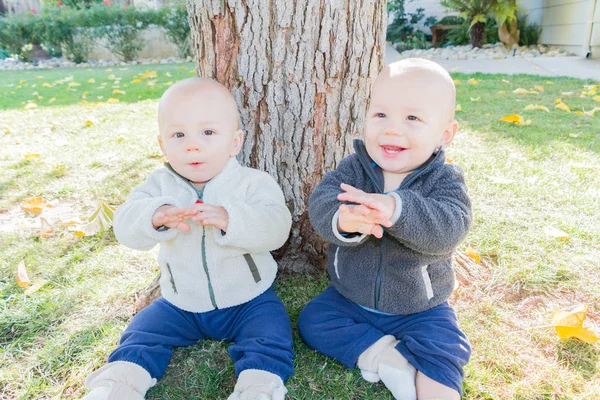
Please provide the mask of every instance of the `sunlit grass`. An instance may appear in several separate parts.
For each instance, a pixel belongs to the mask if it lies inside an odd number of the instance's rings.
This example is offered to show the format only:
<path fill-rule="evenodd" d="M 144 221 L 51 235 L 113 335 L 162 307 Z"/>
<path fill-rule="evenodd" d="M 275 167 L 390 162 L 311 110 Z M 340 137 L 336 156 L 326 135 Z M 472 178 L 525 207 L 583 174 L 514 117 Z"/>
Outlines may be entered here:
<path fill-rule="evenodd" d="M 133 187 L 162 163 L 157 141 L 156 115 L 157 99 L 170 81 L 188 77 L 191 64 L 183 71 L 172 65 L 85 70 L 81 69 L 1 73 L 0 88 L 25 80 L 30 87 L 0 101 L 0 225 L 0 397 L 26 399 L 79 398 L 85 376 L 104 363 L 133 315 L 135 296 L 150 284 L 157 273 L 156 250 L 144 254 L 119 245 L 110 231 L 79 239 L 60 222 L 75 217 L 86 218 L 97 205 L 97 195 L 115 206 L 123 202 Z M 493 267 L 476 266 L 482 279 L 460 287 L 450 299 L 475 350 L 465 376 L 465 399 L 595 399 L 600 391 L 599 346 L 560 340 L 550 327 L 551 309 L 583 302 L 590 306 L 589 323 L 599 322 L 600 286 L 600 112 L 591 118 L 553 108 L 558 97 L 573 110 L 589 110 L 600 104 L 591 97 L 579 97 L 586 82 L 572 79 L 550 79 L 542 77 L 457 74 L 460 131 L 447 153 L 464 171 L 472 199 L 475 218 L 473 229 L 461 247 L 473 246 Z M 290 399 L 392 399 L 382 385 L 367 384 L 356 370 L 348 371 L 338 363 L 309 349 L 299 338 L 295 325 L 302 306 L 329 285 L 326 275 L 285 275 L 279 277 L 275 288 L 287 306 L 295 330 L 296 374 L 287 384 Z M 176 351 L 164 379 L 148 393 L 150 399 L 226 399 L 236 381 L 225 343 L 209 341 Z M 53 205 L 41 214 L 56 228 L 53 235 L 45 239 L 36 236 L 41 220 L 20 210 L 22 200 L 40 195 Z M 48 282 L 38 291 L 28 296 L 16 284 L 15 269 L 23 261 L 32 280 L 45 278 Z M 112 87 L 92 92 L 111 74 L 123 74 L 120 85 L 125 95 L 112 95 Z M 71 92 L 65 84 L 57 84 L 42 94 L 39 83 L 60 80 L 68 75 L 81 85 Z M 23 107 L 36 89 L 44 99 L 55 97 L 56 101 L 27 110 Z M 498 122 L 501 117 L 517 113 L 532 121 L 530 125 L 520 126 Z M 544 227 L 556 227 L 571 236 L 568 242 L 546 237 Z M 161 78 L 150 88 L 146 82 L 130 83 L 148 70 Z M 537 85 L 545 86 L 543 94 L 516 95 L 511 92 L 518 87 L 530 89 Z M 551 112 L 522 110 L 529 104 L 547 105 Z M 119 103 L 107 104 L 95 95 L 119 98 Z M 89 91 L 87 103 L 81 103 L 83 91 Z M 477 85 L 466 84 L 469 77 L 479 80 Z"/>

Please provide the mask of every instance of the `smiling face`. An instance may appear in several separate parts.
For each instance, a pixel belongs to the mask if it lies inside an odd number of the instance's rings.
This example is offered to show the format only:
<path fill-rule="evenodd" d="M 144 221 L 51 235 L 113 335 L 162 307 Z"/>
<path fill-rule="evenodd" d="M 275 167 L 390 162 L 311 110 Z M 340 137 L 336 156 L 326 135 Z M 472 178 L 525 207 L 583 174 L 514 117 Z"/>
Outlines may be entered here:
<path fill-rule="evenodd" d="M 164 93 L 159 104 L 159 124 L 160 134 L 158 139 L 162 152 L 176 172 L 190 181 L 198 188 L 202 187 L 222 170 L 229 159 L 237 155 L 241 148 L 243 136 L 242 131 L 238 129 L 239 118 L 235 101 L 227 89 L 215 81 L 198 78 L 190 78 L 175 84 Z"/>
<path fill-rule="evenodd" d="M 414 59 L 408 59 L 393 64 L 382 71 L 373 84 L 370 104 L 366 120 L 365 143 L 368 154 L 383 170 L 386 181 L 391 180 L 400 183 L 406 175 L 426 162 L 438 147 L 451 143 L 457 129 L 457 124 L 454 120 L 455 90 L 452 80 L 442 67 L 430 61 Z"/>

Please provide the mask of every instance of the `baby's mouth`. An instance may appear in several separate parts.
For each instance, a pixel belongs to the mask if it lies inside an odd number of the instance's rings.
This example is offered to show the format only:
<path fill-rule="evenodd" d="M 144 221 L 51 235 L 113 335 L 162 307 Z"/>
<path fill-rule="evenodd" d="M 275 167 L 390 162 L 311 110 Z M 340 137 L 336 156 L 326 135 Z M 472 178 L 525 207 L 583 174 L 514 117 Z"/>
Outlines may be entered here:
<path fill-rule="evenodd" d="M 389 145 L 382 145 L 381 147 L 384 154 L 391 157 L 395 156 L 399 154 L 406 149 L 404 148 L 399 146 Z"/>
<path fill-rule="evenodd" d="M 198 162 L 190 162 L 192 163 L 189 163 L 187 164 L 193 167 L 196 167 L 201 165 L 204 163 Z"/>

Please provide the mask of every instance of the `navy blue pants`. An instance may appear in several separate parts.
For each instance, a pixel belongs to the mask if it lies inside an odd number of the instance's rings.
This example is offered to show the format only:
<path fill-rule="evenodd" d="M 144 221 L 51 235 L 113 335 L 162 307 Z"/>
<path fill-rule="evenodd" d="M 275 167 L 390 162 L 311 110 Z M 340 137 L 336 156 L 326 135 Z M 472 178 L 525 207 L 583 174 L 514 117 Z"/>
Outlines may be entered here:
<path fill-rule="evenodd" d="M 173 347 L 191 345 L 202 339 L 209 338 L 234 342 L 229 348 L 229 354 L 235 365 L 236 375 L 247 369 L 260 369 L 279 375 L 284 382 L 294 373 L 291 324 L 284 306 L 271 287 L 265 292 L 247 303 L 224 309 L 219 309 L 203 313 L 185 312 L 162 298 L 156 300 L 136 315 L 122 336 L 119 347 L 110 355 L 108 361 L 128 361 L 139 365 L 146 369 L 153 378 L 159 379 L 163 376 L 172 355 Z"/>
<path fill-rule="evenodd" d="M 298 324 L 300 335 L 309 346 L 337 360 L 349 368 L 354 368 L 359 356 L 369 347 L 385 335 L 393 335 L 399 342 L 396 348 L 416 369 L 428 377 L 457 391 L 462 394 L 463 366 L 467 364 L 471 351 L 470 345 L 466 336 L 459 328 L 455 312 L 446 302 L 424 312 L 407 315 L 391 315 L 379 314 L 365 309 L 341 295 L 334 287 L 330 286 L 327 290 L 308 303 L 300 314 Z"/>

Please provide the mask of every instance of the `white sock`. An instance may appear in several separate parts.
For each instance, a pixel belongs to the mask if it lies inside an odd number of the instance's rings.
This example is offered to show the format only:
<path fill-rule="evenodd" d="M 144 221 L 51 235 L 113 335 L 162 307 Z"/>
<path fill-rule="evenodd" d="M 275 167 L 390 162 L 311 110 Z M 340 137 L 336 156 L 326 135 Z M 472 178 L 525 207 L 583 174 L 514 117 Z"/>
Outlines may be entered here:
<path fill-rule="evenodd" d="M 357 365 L 361 372 L 362 377 L 367 381 L 372 383 L 376 383 L 380 381 L 380 377 L 378 373 L 379 357 L 382 351 L 383 351 L 393 344 L 398 343 L 394 336 L 390 335 L 385 335 L 363 352 L 359 357 L 357 361 Z"/>
<path fill-rule="evenodd" d="M 379 360 L 379 366 L 378 373 L 385 386 L 389 389 L 396 400 L 417 400 L 415 383 L 417 370 L 396 350 L 394 346 L 387 349 L 381 353 Z"/>
<path fill-rule="evenodd" d="M 82 399 L 87 400 L 143 400 L 147 390 L 156 384 L 156 379 L 151 378 L 150 374 L 142 367 L 134 363 L 123 361 L 115 361 L 107 364 L 94 372 L 87 377 L 85 381 L 85 386 L 91 391 Z"/>
<path fill-rule="evenodd" d="M 241 372 L 239 376 L 233 392 L 228 398 L 228 400 L 284 400 L 287 391 L 282 380 L 279 376 L 264 370 L 250 369 Z"/>

